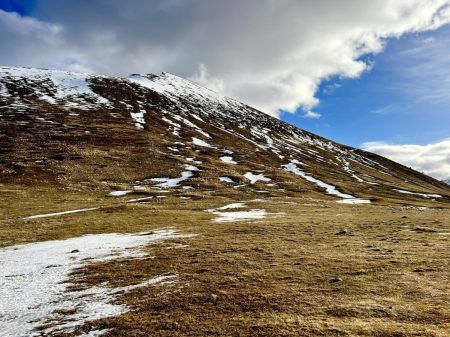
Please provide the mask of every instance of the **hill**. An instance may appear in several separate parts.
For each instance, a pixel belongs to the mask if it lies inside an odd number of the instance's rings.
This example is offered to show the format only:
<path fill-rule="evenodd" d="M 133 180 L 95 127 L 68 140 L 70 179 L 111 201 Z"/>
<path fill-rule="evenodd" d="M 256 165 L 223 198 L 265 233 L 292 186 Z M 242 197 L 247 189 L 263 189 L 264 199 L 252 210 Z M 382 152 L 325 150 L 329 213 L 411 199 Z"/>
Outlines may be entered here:
<path fill-rule="evenodd" d="M 283 122 L 249 106 L 171 74 L 130 76 L 121 78 L 42 69 L 0 67 L 0 248 L 0 330 L 4 336 L 293 336 L 446 336 L 450 328 L 449 248 L 450 186 L 382 157 L 328 140 Z"/>

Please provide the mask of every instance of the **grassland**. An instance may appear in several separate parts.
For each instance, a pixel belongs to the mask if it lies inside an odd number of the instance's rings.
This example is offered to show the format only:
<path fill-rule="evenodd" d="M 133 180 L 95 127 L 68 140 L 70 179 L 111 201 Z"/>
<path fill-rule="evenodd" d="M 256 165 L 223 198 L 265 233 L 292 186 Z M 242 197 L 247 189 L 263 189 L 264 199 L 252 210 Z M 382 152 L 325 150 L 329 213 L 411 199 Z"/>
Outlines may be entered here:
<path fill-rule="evenodd" d="M 4 186 L 2 190 L 2 200 L 0 228 L 0 245 L 7 246 L 19 243 L 68 238 L 89 233 L 150 231 L 169 227 L 197 236 L 188 238 L 180 238 L 147 247 L 151 259 L 117 260 L 87 265 L 72 276 L 73 286 L 80 288 L 107 283 L 112 287 L 138 284 L 151 277 L 167 273 L 176 275 L 175 283 L 140 288 L 120 296 L 117 301 L 131 306 L 133 310 L 118 317 L 95 321 L 79 328 L 73 335 L 92 330 L 111 328 L 105 336 L 408 336 L 448 336 L 450 332 L 450 208 L 424 199 L 424 208 L 398 204 L 377 203 L 359 206 L 341 205 L 328 198 L 323 200 L 308 195 L 293 197 L 269 197 L 261 201 L 261 195 L 240 193 L 235 195 L 207 196 L 193 192 L 184 194 L 192 199 L 182 199 L 174 195 L 133 203 L 124 202 L 141 194 L 112 199 L 97 191 L 68 189 L 56 190 L 49 187 L 31 188 L 25 192 L 20 186 Z M 205 211 L 238 200 L 247 202 L 249 208 L 265 209 L 270 213 L 278 213 L 261 220 L 219 223 L 213 221 L 215 216 Z M 24 221 L 23 216 L 85 207 L 101 207 L 90 212 Z"/>

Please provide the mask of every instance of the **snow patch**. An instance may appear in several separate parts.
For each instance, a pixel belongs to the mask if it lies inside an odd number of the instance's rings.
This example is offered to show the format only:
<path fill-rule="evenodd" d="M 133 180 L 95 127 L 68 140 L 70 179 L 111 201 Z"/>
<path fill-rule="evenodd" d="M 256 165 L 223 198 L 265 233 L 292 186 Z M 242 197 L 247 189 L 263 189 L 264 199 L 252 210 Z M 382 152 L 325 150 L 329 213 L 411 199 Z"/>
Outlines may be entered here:
<path fill-rule="evenodd" d="M 271 179 L 267 177 L 266 177 L 262 174 L 255 174 L 251 172 L 246 172 L 244 175 L 244 177 L 248 179 L 248 181 L 249 179 L 251 184 L 254 184 L 259 181 L 263 181 L 267 182 L 272 180 Z"/>
<path fill-rule="evenodd" d="M 3 97 L 9 97 L 12 95 L 10 95 L 8 90 L 6 86 L 2 83 L 0 83 L 0 96 Z"/>
<path fill-rule="evenodd" d="M 116 196 L 114 197 L 124 196 L 128 194 L 134 192 L 131 190 L 119 190 L 117 191 L 113 191 L 108 194 L 111 196 Z"/>
<path fill-rule="evenodd" d="M 253 219 L 262 219 L 266 217 L 268 213 L 263 209 L 251 209 L 253 210 L 246 211 L 242 211 L 224 212 L 214 211 L 210 213 L 217 215 L 215 216 L 217 216 L 214 220 L 214 222 L 226 222 L 241 221 Z"/>
<path fill-rule="evenodd" d="M 53 322 L 54 326 L 41 332 L 46 335 L 61 331 L 70 332 L 74 327 L 79 326 L 88 321 L 119 315 L 129 310 L 127 306 L 112 304 L 116 294 L 163 281 L 171 277 L 166 275 L 152 279 L 140 285 L 112 289 L 105 286 L 89 288 L 84 290 L 73 292 L 67 292 L 69 276 L 72 271 L 85 265 L 87 258 L 91 262 L 106 261 L 121 258 L 136 258 L 146 256 L 139 248 L 147 244 L 152 243 L 179 236 L 175 230 L 162 230 L 150 233 L 124 234 L 107 234 L 89 235 L 63 240 L 49 241 L 19 245 L 6 248 L 0 250 L 0 287 L 2 291 L 0 298 L 0 330 L 3 336 L 28 336 L 39 335 L 35 329 L 44 323 Z M 70 313 L 70 320 L 59 321 L 57 311 L 63 309 L 76 309 L 74 313 Z"/>
<path fill-rule="evenodd" d="M 59 212 L 43 214 L 29 216 L 22 218 L 25 219 L 34 219 L 41 218 L 58 216 L 62 215 L 71 214 L 89 211 L 98 210 L 99 208 L 100 207 L 96 207 L 94 208 L 88 208 L 73 210 Z"/>
<path fill-rule="evenodd" d="M 148 196 L 150 197 L 145 197 L 133 199 L 127 200 L 128 203 L 132 203 L 137 202 L 145 201 L 155 198 L 152 196 Z"/>
<path fill-rule="evenodd" d="M 370 204 L 371 202 L 372 201 L 365 199 L 353 198 L 349 199 L 351 198 L 347 199 L 345 199 L 337 201 L 337 203 L 348 204 Z"/>
<path fill-rule="evenodd" d="M 245 203 L 241 203 L 241 202 L 239 203 L 232 203 L 216 209 L 219 210 L 225 210 L 229 209 L 244 208 L 246 207 Z"/>
<path fill-rule="evenodd" d="M 220 157 L 221 160 L 222 161 L 228 164 L 237 164 L 237 162 L 233 160 L 234 159 L 230 156 L 224 156 Z"/>
<path fill-rule="evenodd" d="M 198 165 L 203 163 L 201 162 L 203 161 L 196 160 L 196 158 L 188 157 L 184 159 L 187 160 L 185 161 L 191 162 Z"/>
<path fill-rule="evenodd" d="M 139 111 L 141 112 L 131 112 L 130 114 L 135 124 L 135 125 L 138 129 L 142 129 L 144 128 L 146 123 L 145 121 L 145 117 L 146 111 L 144 110 Z"/>
<path fill-rule="evenodd" d="M 421 193 L 398 189 L 393 189 L 396 191 L 403 194 L 416 195 L 425 198 L 442 198 L 442 195 L 436 194 Z"/>
<path fill-rule="evenodd" d="M 86 110 L 102 106 L 112 107 L 108 100 L 92 91 L 89 85 L 89 79 L 92 75 L 89 74 L 64 71 L 29 68 L 0 67 L 0 78 L 8 80 L 8 77 L 13 79 L 24 78 L 30 81 L 38 83 L 38 87 L 48 90 L 45 92 L 36 92 L 41 100 L 46 101 L 51 104 L 61 103 L 68 107 L 73 107 Z"/>
<path fill-rule="evenodd" d="M 341 198 L 347 200 L 346 202 L 341 201 L 339 202 L 346 203 L 361 204 L 365 204 L 370 203 L 370 200 L 363 199 L 359 199 L 349 194 L 341 193 L 343 192 L 338 191 L 336 187 L 332 185 L 326 183 L 320 180 L 315 178 L 301 170 L 294 162 L 290 162 L 290 163 L 283 166 L 286 171 L 291 172 L 299 176 L 300 176 L 308 181 L 313 183 L 320 187 L 325 188 L 327 194 L 333 195 Z"/>
<path fill-rule="evenodd" d="M 192 171 L 196 171 L 200 170 L 196 167 L 191 165 L 186 164 L 185 166 L 184 164 L 186 171 L 182 172 L 180 177 L 176 178 L 151 178 L 150 180 L 155 182 L 159 182 L 161 183 L 155 186 L 167 188 L 168 187 L 175 187 L 179 186 L 180 183 L 192 177 L 193 175 Z"/>
<path fill-rule="evenodd" d="M 224 176 L 223 177 L 219 177 L 219 181 L 229 183 L 234 183 L 234 182 L 231 178 Z"/>
<path fill-rule="evenodd" d="M 192 137 L 192 140 L 193 144 L 204 147 L 213 148 L 213 146 L 202 140 L 198 138 L 194 137 Z"/>
<path fill-rule="evenodd" d="M 227 222 L 242 221 L 254 219 L 262 219 L 269 215 L 279 215 L 285 213 L 269 213 L 263 209 L 253 209 L 246 211 L 228 211 L 230 210 L 247 207 L 242 201 L 238 203 L 232 203 L 216 209 L 210 209 L 206 211 L 217 216 L 213 221 L 216 222 Z"/>

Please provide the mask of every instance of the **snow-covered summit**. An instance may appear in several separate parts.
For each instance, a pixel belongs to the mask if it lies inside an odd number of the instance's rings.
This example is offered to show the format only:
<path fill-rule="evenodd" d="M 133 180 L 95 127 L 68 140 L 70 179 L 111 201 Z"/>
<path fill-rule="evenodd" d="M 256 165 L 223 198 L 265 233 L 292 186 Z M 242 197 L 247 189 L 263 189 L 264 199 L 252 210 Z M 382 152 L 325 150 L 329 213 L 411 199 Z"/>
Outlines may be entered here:
<path fill-rule="evenodd" d="M 157 92 L 167 97 L 173 101 L 178 103 L 181 108 L 186 108 L 186 105 L 195 106 L 200 114 L 208 114 L 212 112 L 220 114 L 224 111 L 230 111 L 235 110 L 244 111 L 248 114 L 254 114 L 253 109 L 248 109 L 247 105 L 210 89 L 202 86 L 190 80 L 165 72 L 159 75 L 148 74 L 144 75 L 140 74 L 134 74 L 126 78 L 130 81 Z"/>
<path fill-rule="evenodd" d="M 2 92 L 4 97 L 10 97 L 14 95 L 17 101 L 17 95 L 22 88 L 25 92 L 21 97 L 22 103 L 27 103 L 27 99 L 23 96 L 33 96 L 41 100 L 51 104 L 60 104 L 69 107 L 75 107 L 81 109 L 89 109 L 101 106 L 109 106 L 110 102 L 103 97 L 93 92 L 89 86 L 89 78 L 94 75 L 90 74 L 66 71 L 32 68 L 10 67 L 0 67 L 0 78 L 3 83 Z M 17 91 L 11 91 L 7 85 L 12 81 L 19 86 L 14 89 Z M 33 89 L 28 93 L 26 89 Z"/>

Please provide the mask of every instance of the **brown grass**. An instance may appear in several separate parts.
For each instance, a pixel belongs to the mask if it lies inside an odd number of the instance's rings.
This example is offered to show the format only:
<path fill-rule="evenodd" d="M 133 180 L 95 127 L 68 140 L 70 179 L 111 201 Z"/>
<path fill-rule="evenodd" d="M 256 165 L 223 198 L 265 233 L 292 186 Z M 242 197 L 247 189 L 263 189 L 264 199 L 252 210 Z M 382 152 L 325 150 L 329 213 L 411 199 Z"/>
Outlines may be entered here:
<path fill-rule="evenodd" d="M 70 237 L 87 233 L 147 231 L 171 226 L 185 233 L 198 234 L 193 238 L 181 238 L 150 246 L 148 250 L 153 259 L 121 260 L 90 265 L 73 275 L 74 286 L 81 287 L 107 282 L 113 287 L 140 283 L 151 277 L 167 273 L 178 275 L 174 284 L 149 286 L 120 296 L 118 301 L 130 305 L 133 310 L 121 316 L 93 322 L 80 328 L 78 332 L 94 329 L 113 328 L 106 336 L 385 336 L 447 336 L 450 330 L 449 241 L 449 209 L 429 209 L 422 211 L 414 207 L 386 206 L 347 206 L 328 201 L 305 198 L 272 198 L 267 202 L 247 203 L 252 208 L 263 208 L 270 212 L 284 212 L 285 216 L 275 216 L 259 221 L 228 223 L 211 222 L 212 215 L 203 210 L 233 201 L 225 197 L 184 200 L 174 197 L 142 204 L 126 204 L 119 200 L 130 198 L 107 198 L 92 194 L 91 199 L 105 204 L 103 210 L 60 217 L 26 221 L 16 218 L 0 222 L 2 244 Z M 80 208 L 93 205 L 88 203 L 80 205 L 75 193 L 58 207 Z M 32 201 L 27 202 L 17 212 L 32 208 Z M 419 231 L 417 227 L 431 228 L 435 231 Z M 177 248 L 180 244 L 187 244 L 188 248 Z M 35 204 L 44 205 L 41 200 Z"/>

